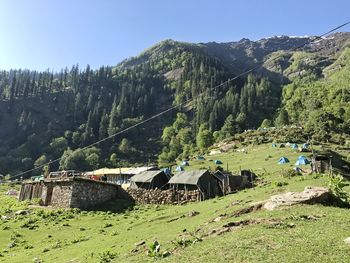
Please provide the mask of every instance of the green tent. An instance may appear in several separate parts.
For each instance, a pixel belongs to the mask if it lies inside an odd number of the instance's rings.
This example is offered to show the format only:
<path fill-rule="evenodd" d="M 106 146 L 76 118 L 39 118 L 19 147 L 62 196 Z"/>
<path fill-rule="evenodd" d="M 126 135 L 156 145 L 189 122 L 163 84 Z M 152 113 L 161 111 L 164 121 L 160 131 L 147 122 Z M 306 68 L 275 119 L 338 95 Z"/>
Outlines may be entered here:
<path fill-rule="evenodd" d="M 166 175 L 164 171 L 160 170 L 157 170 L 153 171 L 145 171 L 135 175 L 130 178 L 130 187 L 134 189 L 139 188 L 149 189 L 162 188 L 168 183 L 170 176 Z"/>
<path fill-rule="evenodd" d="M 191 171 L 183 171 L 179 172 L 172 177 L 168 182 L 173 189 L 180 190 L 199 190 L 202 195 L 202 198 L 205 199 L 216 196 L 218 193 L 218 186 L 216 181 L 213 177 L 208 170 L 193 170 Z"/>

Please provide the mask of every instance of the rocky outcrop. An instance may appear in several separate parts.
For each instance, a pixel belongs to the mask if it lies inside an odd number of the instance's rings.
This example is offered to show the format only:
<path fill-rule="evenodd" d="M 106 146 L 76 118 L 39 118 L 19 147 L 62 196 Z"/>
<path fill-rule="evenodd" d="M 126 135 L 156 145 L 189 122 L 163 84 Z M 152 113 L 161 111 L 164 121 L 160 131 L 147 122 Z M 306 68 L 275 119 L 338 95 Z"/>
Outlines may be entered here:
<path fill-rule="evenodd" d="M 286 206 L 290 206 L 298 204 L 306 204 L 323 203 L 327 202 L 331 198 L 331 194 L 329 189 L 322 187 L 306 187 L 303 192 L 289 192 L 282 194 L 272 196 L 262 207 L 268 210 L 273 210 L 280 207 Z"/>

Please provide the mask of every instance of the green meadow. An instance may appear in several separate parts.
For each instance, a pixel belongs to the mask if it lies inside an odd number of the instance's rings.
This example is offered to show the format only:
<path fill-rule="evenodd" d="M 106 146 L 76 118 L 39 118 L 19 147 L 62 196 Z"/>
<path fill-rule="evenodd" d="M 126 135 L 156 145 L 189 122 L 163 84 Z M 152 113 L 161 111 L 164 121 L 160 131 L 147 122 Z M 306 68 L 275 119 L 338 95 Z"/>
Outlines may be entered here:
<path fill-rule="evenodd" d="M 350 236 L 350 224 L 349 209 L 334 206 L 316 205 L 299 205 L 273 211 L 260 210 L 244 213 L 236 213 L 256 202 L 266 200 L 272 195 L 289 191 L 301 191 L 307 186 L 328 186 L 329 180 L 328 175 L 310 175 L 287 177 L 280 177 L 284 170 L 291 169 L 300 153 L 289 148 L 273 148 L 269 145 L 247 146 L 245 153 L 236 151 L 207 157 L 205 161 L 189 161 L 190 165 L 184 169 L 207 168 L 214 163 L 208 160 L 220 159 L 229 170 L 250 169 L 260 175 L 255 187 L 243 190 L 236 193 L 198 203 L 191 203 L 179 206 L 156 205 L 144 205 L 132 206 L 122 200 L 115 200 L 101 207 L 100 211 L 83 211 L 76 209 L 62 209 L 40 208 L 33 203 L 24 202 L 20 203 L 13 197 L 4 194 L 9 189 L 18 189 L 19 185 L 0 185 L 0 257 L 0 262 L 152 262 L 156 261 L 173 262 L 348 262 L 350 258 L 350 246 L 343 241 Z M 239 225 L 231 231 L 218 233 L 217 229 L 222 229 L 231 224 Z M 291 162 L 283 165 L 276 164 L 281 156 L 287 157 Z M 160 246 L 157 250 L 151 246 L 156 240 Z M 350 191 L 350 187 L 346 185 L 345 190 Z"/>

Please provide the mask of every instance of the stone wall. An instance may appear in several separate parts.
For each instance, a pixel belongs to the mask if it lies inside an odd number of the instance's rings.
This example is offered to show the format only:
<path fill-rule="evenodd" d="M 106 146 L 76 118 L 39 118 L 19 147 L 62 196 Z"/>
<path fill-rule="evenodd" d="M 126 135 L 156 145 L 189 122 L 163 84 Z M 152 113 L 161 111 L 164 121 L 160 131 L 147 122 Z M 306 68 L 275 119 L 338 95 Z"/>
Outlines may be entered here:
<path fill-rule="evenodd" d="M 118 189 L 121 188 L 120 186 L 113 184 L 106 183 L 83 179 L 74 179 L 72 186 L 72 191 L 70 205 L 69 207 L 79 208 L 83 209 L 87 208 L 92 207 L 105 202 L 117 197 Z"/>
<path fill-rule="evenodd" d="M 35 198 L 41 198 L 40 205 L 66 208 L 77 208 L 86 209 L 101 204 L 114 198 L 124 199 L 126 200 L 133 201 L 127 192 L 118 185 L 99 181 L 95 181 L 84 178 L 65 178 L 63 179 L 49 180 L 39 183 L 33 183 L 31 182 L 22 184 L 19 201 L 28 200 Z"/>
<path fill-rule="evenodd" d="M 132 198 L 135 203 L 140 204 L 180 204 L 188 202 L 195 202 L 201 200 L 201 193 L 197 190 L 188 191 L 182 190 L 175 190 L 171 189 L 167 190 L 151 189 L 128 189 L 127 192 Z"/>
<path fill-rule="evenodd" d="M 73 187 L 73 183 L 69 181 L 65 181 L 67 182 L 54 183 L 52 191 L 52 195 L 51 202 L 49 202 L 50 205 L 54 207 L 60 207 L 67 208 L 72 207 L 71 205 L 72 191 Z"/>

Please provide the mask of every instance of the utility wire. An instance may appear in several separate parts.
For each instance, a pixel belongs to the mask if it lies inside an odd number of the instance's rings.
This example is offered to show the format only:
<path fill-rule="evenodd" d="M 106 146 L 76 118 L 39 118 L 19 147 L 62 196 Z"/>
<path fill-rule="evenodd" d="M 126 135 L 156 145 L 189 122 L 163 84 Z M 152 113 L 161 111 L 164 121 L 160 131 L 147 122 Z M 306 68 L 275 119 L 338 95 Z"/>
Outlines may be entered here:
<path fill-rule="evenodd" d="M 99 144 L 100 143 L 108 140 L 119 135 L 124 133 L 141 125 L 159 117 L 177 108 L 187 104 L 192 101 L 204 95 L 208 90 L 206 90 L 193 97 L 175 105 L 161 112 L 146 119 L 128 127 L 120 131 L 102 139 L 97 141 L 82 148 L 81 149 L 83 150 Z M 255 66 L 239 74 L 232 78 L 230 78 L 218 85 L 209 89 L 209 91 L 215 90 L 223 86 L 228 84 L 233 81 L 254 71 L 254 70 L 259 69 L 263 65 L 265 61 L 262 61 Z M 315 38 L 306 40 L 305 43 L 286 51 L 294 51 L 299 49 L 318 40 L 331 33 L 349 24 L 350 24 L 350 21 L 349 21 L 334 28 L 326 32 L 319 36 L 315 36 Z M 19 177 L 30 172 L 34 171 L 56 162 L 61 161 L 62 157 L 55 159 L 43 164 L 10 177 L 10 179 Z M 274 61 L 280 58 L 282 54 L 275 57 L 269 61 Z"/>

